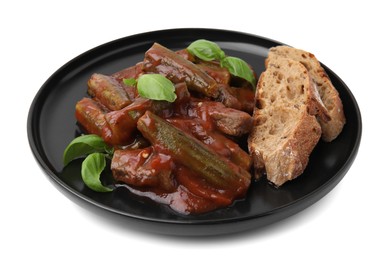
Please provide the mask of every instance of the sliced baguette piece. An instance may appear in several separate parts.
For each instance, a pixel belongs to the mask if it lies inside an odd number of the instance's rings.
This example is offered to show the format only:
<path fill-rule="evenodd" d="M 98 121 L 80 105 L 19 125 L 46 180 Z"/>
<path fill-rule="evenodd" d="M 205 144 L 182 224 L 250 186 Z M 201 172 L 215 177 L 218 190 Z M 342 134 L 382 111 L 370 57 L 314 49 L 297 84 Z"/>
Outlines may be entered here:
<path fill-rule="evenodd" d="M 333 141 L 341 132 L 346 122 L 342 102 L 338 93 L 325 71 L 315 56 L 311 53 L 302 50 L 287 46 L 278 46 L 270 49 L 266 62 L 266 66 L 273 60 L 286 57 L 301 62 L 306 67 L 312 79 L 316 86 L 323 103 L 327 109 L 328 118 L 320 115 L 317 116 L 322 129 L 322 139 L 327 142 Z"/>
<path fill-rule="evenodd" d="M 255 177 L 259 178 L 266 172 L 267 179 L 275 185 L 280 186 L 287 181 L 295 178 L 303 172 L 308 163 L 310 154 L 321 137 L 321 128 L 315 116 L 310 113 L 318 104 L 312 81 L 306 68 L 299 62 L 289 59 L 277 59 L 271 63 L 261 75 L 257 84 L 256 99 L 256 107 L 253 114 L 254 126 L 248 138 L 248 145 L 249 151 L 253 158 L 255 173 Z"/>

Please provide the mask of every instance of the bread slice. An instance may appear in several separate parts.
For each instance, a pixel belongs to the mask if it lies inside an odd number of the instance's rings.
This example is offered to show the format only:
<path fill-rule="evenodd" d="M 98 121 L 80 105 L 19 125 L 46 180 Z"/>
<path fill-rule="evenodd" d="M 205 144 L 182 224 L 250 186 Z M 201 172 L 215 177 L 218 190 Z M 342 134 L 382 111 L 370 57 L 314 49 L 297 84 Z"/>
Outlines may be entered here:
<path fill-rule="evenodd" d="M 248 138 L 248 145 L 249 151 L 253 158 L 255 173 L 255 177 L 259 179 L 265 171 L 268 180 L 277 186 L 280 186 L 287 181 L 295 178 L 301 174 L 307 165 L 310 154 L 321 137 L 321 128 L 316 118 L 311 112 L 316 110 L 319 106 L 312 81 L 306 68 L 299 62 L 289 59 L 277 59 L 272 61 L 267 68 L 261 75 L 257 85 L 256 100 L 256 107 L 253 114 L 254 126 Z"/>
<path fill-rule="evenodd" d="M 318 119 L 322 129 L 322 139 L 327 142 L 334 140 L 341 132 L 346 122 L 342 102 L 338 93 L 325 71 L 314 55 L 308 52 L 287 46 L 278 46 L 270 49 L 266 62 L 266 66 L 273 60 L 286 57 L 301 62 L 306 67 L 314 83 L 315 83 L 320 96 L 323 103 L 327 109 L 327 113 L 328 117 L 318 115 Z"/>

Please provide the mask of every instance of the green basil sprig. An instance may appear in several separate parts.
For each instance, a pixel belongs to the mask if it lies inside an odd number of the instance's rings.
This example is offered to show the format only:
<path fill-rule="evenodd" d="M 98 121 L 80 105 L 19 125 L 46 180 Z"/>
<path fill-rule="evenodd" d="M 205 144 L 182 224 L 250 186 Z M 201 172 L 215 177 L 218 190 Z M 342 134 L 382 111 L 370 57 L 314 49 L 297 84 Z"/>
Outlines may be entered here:
<path fill-rule="evenodd" d="M 137 89 L 140 96 L 154 100 L 162 100 L 170 102 L 174 102 L 177 97 L 175 93 L 175 88 L 172 82 L 168 79 L 162 75 L 158 74 L 143 74 L 136 80 L 132 78 L 127 79 L 123 79 L 123 83 L 129 86 L 133 86 L 137 84 Z"/>
<path fill-rule="evenodd" d="M 100 176 L 106 166 L 106 158 L 111 159 L 114 153 L 114 149 L 106 144 L 102 138 L 97 135 L 90 134 L 80 136 L 71 141 L 64 151 L 63 157 L 63 161 L 64 165 L 66 165 L 73 160 L 82 157 L 86 156 L 85 160 L 82 162 L 81 175 L 84 182 L 86 186 L 95 191 L 100 192 L 108 192 L 113 190 L 109 187 L 103 186 L 100 180 Z"/>
<path fill-rule="evenodd" d="M 224 51 L 215 43 L 204 39 L 200 39 L 191 43 L 186 49 L 193 55 L 205 61 L 219 60 L 221 67 L 228 69 L 231 74 L 244 79 L 251 83 L 251 84 L 255 89 L 256 80 L 252 71 L 248 64 L 244 61 L 242 59 L 225 55 Z"/>
<path fill-rule="evenodd" d="M 221 49 L 218 44 L 215 43 L 207 40 L 201 39 L 194 41 L 187 48 L 188 51 L 195 56 L 205 61 L 220 60 L 222 60 L 225 56 L 225 54 Z"/>
<path fill-rule="evenodd" d="M 114 149 L 109 146 L 105 143 L 103 139 L 97 135 L 94 134 L 82 135 L 72 140 L 69 144 L 64 151 L 63 156 L 63 162 L 65 166 L 71 161 L 77 158 L 96 152 L 105 153 L 112 156 Z"/>
<path fill-rule="evenodd" d="M 82 178 L 85 184 L 91 189 L 98 192 L 109 192 L 114 190 L 110 188 L 105 186 L 104 187 L 100 180 L 100 176 L 106 166 L 106 162 L 105 155 L 101 153 L 93 153 L 88 155 L 85 159 L 82 164 L 81 173 Z"/>
<path fill-rule="evenodd" d="M 255 83 L 255 78 L 250 68 L 246 62 L 239 58 L 235 57 L 228 56 L 221 60 L 221 66 L 227 68 L 231 74 L 243 78 L 252 84 L 253 87 L 255 87 L 256 81 Z M 241 75 L 243 76 L 238 76 Z"/>

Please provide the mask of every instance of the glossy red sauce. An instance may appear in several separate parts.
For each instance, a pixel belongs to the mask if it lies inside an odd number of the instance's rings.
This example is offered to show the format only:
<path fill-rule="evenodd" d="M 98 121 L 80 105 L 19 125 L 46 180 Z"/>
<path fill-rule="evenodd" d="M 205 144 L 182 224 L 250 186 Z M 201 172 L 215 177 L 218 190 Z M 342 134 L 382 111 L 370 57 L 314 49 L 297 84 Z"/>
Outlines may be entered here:
<path fill-rule="evenodd" d="M 115 156 L 118 160 L 113 159 L 112 163 L 112 167 L 116 169 L 113 173 L 113 177 L 118 181 L 128 184 L 128 189 L 135 194 L 147 197 L 156 202 L 169 205 L 174 210 L 183 214 L 198 214 L 210 211 L 218 208 L 225 207 L 232 204 L 235 199 L 242 198 L 246 193 L 248 186 L 240 185 L 241 188 L 236 190 L 228 190 L 220 189 L 209 184 L 190 169 L 173 161 L 173 159 L 164 148 L 158 145 L 134 150 L 117 150 Z M 189 135 L 199 140 L 209 148 L 232 163 L 244 168 L 245 170 L 249 170 L 251 165 L 251 159 L 249 155 L 239 147 L 237 143 L 218 132 L 211 119 L 207 110 L 198 110 L 197 100 L 188 98 L 183 95 L 185 102 L 177 102 L 171 109 L 177 113 L 165 112 L 164 114 L 170 115 L 165 119 L 174 126 L 182 130 Z M 150 130 L 154 130 L 152 125 L 149 121 L 147 124 Z M 121 167 L 124 174 L 119 174 Z M 150 169 L 147 171 L 143 169 Z"/>
<path fill-rule="evenodd" d="M 175 171 L 176 185 L 172 191 L 167 192 L 158 188 L 145 188 L 135 187 L 132 185 L 124 186 L 127 188 L 133 193 L 140 196 L 147 197 L 156 202 L 168 205 L 174 210 L 182 214 L 199 214 L 211 211 L 223 207 L 229 206 L 235 199 L 235 195 L 230 192 L 215 189 L 202 180 L 203 179 L 193 177 L 189 169 L 178 165 Z"/>
<path fill-rule="evenodd" d="M 111 165 L 113 176 L 119 186 L 125 186 L 133 193 L 170 206 L 174 210 L 183 214 L 198 214 L 231 205 L 235 200 L 243 197 L 247 191 L 250 181 L 243 178 L 236 181 L 235 188 L 221 188 L 208 182 L 197 173 L 177 160 L 163 147 L 156 144 L 152 145 L 140 135 L 137 124 L 140 118 L 147 120 L 144 116 L 147 110 L 156 114 L 191 138 L 198 140 L 206 147 L 223 160 L 233 169 L 237 172 L 249 172 L 252 162 L 250 156 L 238 144 L 239 136 L 246 132 L 238 133 L 231 138 L 227 126 L 222 125 L 224 121 L 218 120 L 219 111 L 238 117 L 239 112 L 242 118 L 250 116 L 243 111 L 252 112 L 255 92 L 245 87 L 235 88 L 229 86 L 230 76 L 225 69 L 221 68 L 214 63 L 204 63 L 197 67 L 190 63 L 195 60 L 187 51 L 180 51 L 176 55 L 167 53 L 167 59 L 160 57 L 159 53 L 168 52 L 158 45 L 155 50 L 146 52 L 145 61 L 111 75 L 111 81 L 114 86 L 107 85 L 99 85 L 95 81 L 95 98 L 84 98 L 76 104 L 76 118 L 86 132 L 96 134 L 102 137 L 105 142 L 115 147 L 115 151 Z M 174 103 L 150 100 L 139 97 L 135 87 L 129 87 L 122 83 L 123 78 L 136 78 L 146 70 L 152 71 L 155 67 L 168 77 L 175 80 L 175 91 L 177 98 Z M 103 104 L 111 101 L 109 94 L 113 94 L 117 89 L 120 93 L 125 90 L 129 101 L 123 100 L 129 104 L 122 108 L 114 110 L 106 108 L 116 108 L 115 104 Z M 228 99 L 224 104 L 212 101 L 215 96 L 221 100 Z M 111 92 L 101 98 L 100 90 L 106 90 Z M 154 130 L 152 122 L 144 122 L 150 130 Z M 190 85 L 194 90 L 194 97 L 188 89 Z M 165 62 L 173 62 L 172 68 Z M 250 124 L 245 124 L 247 130 Z M 203 97 L 206 93 L 210 97 Z M 196 74 L 190 75 L 193 70 Z"/>

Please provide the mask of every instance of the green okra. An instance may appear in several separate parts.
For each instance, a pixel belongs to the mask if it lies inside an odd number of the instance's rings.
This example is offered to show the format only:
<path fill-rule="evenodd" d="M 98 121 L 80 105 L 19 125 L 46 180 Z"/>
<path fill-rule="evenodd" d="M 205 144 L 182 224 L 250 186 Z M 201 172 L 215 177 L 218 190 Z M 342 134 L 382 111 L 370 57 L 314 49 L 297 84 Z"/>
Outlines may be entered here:
<path fill-rule="evenodd" d="M 202 143 L 169 123 L 165 120 L 154 114 L 148 111 L 138 120 L 137 127 L 148 141 L 153 145 L 159 146 L 172 156 L 176 162 L 181 164 L 187 167 L 211 184 L 222 189 L 231 189 L 235 190 L 246 189 L 250 184 L 251 178 L 249 172 L 234 164 L 230 161 L 220 156 L 208 148 Z"/>

